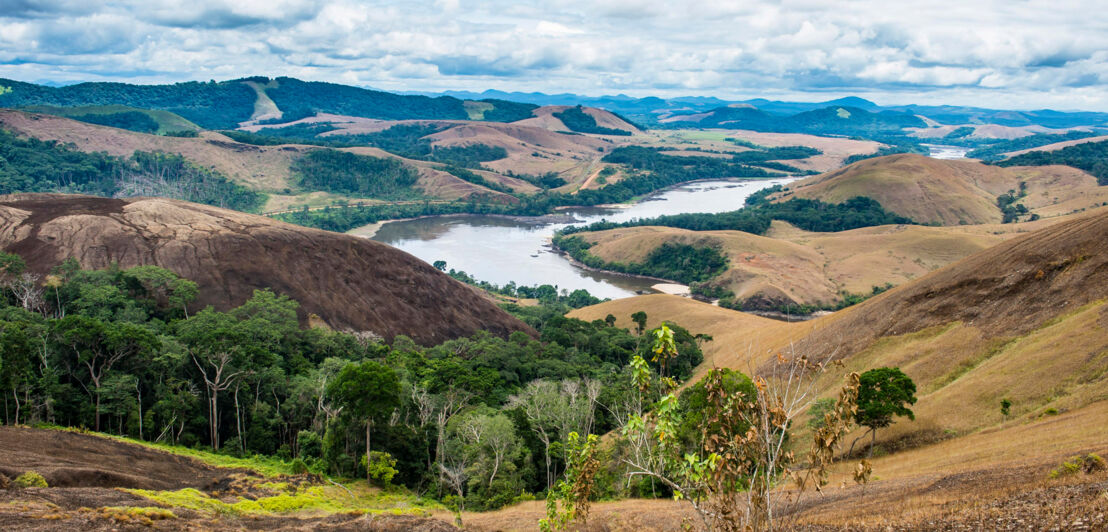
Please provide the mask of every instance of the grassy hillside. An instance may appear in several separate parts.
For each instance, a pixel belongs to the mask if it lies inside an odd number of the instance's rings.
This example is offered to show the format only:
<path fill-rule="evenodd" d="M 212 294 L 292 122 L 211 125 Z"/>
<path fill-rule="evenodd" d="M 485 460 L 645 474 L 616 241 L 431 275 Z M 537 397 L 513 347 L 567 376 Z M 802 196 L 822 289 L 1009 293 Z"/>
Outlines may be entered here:
<path fill-rule="evenodd" d="M 732 292 L 734 304 L 750 310 L 776 309 L 832 306 L 844 299 L 844 294 L 866 295 L 889 284 L 900 285 L 1013 236 L 1015 232 L 1002 234 L 975 234 L 951 228 L 912 226 L 882 226 L 831 233 L 817 233 L 800 230 L 777 220 L 765 236 L 733 231 L 697 231 L 651 226 L 615 229 L 578 235 L 592 244 L 588 252 L 607 262 L 640 263 L 665 244 L 708 245 L 718 247 L 726 257 L 728 267 L 701 287 L 704 293 Z"/>
<path fill-rule="evenodd" d="M 0 195 L 24 192 L 55 192 L 84 193 L 112 197 L 157 196 L 180 199 L 245 211 L 257 211 L 265 201 L 264 195 L 235 183 L 219 173 L 193 164 L 179 155 L 136 151 L 128 158 L 96 153 L 85 153 L 48 141 L 20 137 L 0 128 Z"/>
<path fill-rule="evenodd" d="M 646 311 L 652 324 L 680 316 L 689 326 L 716 336 L 716 341 L 705 346 L 706 367 L 756 368 L 791 343 L 798 352 L 812 354 L 834 352 L 848 370 L 897 365 L 917 382 L 919 401 L 915 406 L 916 422 L 903 421 L 877 435 L 887 445 L 917 445 L 1008 423 L 1021 424 L 1055 413 L 1076 410 L 1108 399 L 1108 273 L 1104 239 L 1108 232 L 1108 209 L 1090 215 L 1075 217 L 1009 240 L 852 307 L 815 320 L 791 324 L 772 322 L 675 296 L 650 296 L 617 300 L 574 311 L 571 315 L 587 319 L 613 314 L 624 324 L 632 311 Z M 1011 416 L 1005 419 L 998 406 L 1003 398 L 1012 400 Z M 828 392 L 838 381 L 837 374 L 828 376 L 824 386 Z"/>
<path fill-rule="evenodd" d="M 912 154 L 902 154 L 864 160 L 841 169 L 793 183 L 786 191 L 772 197 L 778 200 L 794 198 L 810 198 L 835 203 L 860 195 L 873 198 L 890 211 L 921 223 L 947 225 L 994 223 L 1002 221 L 1003 214 L 997 203 L 999 197 L 1011 191 L 1018 195 L 1024 182 L 1027 192 L 1016 201 L 1025 206 L 1029 215 L 1052 216 L 1098 205 L 1101 201 L 1096 179 L 1080 170 L 1059 166 L 1001 168 L 973 162 L 939 160 Z M 1070 209 L 1066 212 L 1057 212 L 1062 205 Z"/>
<path fill-rule="evenodd" d="M 1108 187 L 1108 141 L 1082 143 L 1051 151 L 1032 151 L 1003 160 L 995 164 L 1003 167 L 1022 166 L 1065 165 L 1083 170 L 1096 177 L 1099 185 Z"/>

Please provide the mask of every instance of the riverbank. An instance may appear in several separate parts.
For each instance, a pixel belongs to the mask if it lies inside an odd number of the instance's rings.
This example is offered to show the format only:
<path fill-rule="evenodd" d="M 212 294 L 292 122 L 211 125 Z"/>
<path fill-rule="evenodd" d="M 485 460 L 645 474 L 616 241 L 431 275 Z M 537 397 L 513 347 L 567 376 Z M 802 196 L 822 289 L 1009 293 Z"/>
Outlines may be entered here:
<path fill-rule="evenodd" d="M 372 239 L 385 224 L 435 218 L 461 217 L 488 217 L 514 221 L 523 224 L 539 225 L 583 223 L 581 220 L 570 214 L 549 214 L 537 216 L 530 216 L 495 214 L 459 213 L 440 215 L 436 214 L 414 217 L 382 220 L 346 231 L 346 234 Z"/>
<path fill-rule="evenodd" d="M 555 232 L 572 225 L 584 225 L 604 220 L 616 223 L 673 214 L 727 212 L 742 206 L 749 195 L 764 188 L 789 181 L 782 179 L 758 180 L 727 179 L 702 181 L 675 186 L 632 203 L 619 204 L 617 208 L 596 206 L 559 209 L 545 216 L 493 215 L 452 213 L 445 215 L 416 216 L 424 213 L 396 213 L 405 221 L 385 220 L 362 224 L 348 232 L 396 247 L 430 263 L 445 261 L 449 268 L 464 271 L 475 278 L 502 286 L 512 282 L 525 286 L 550 285 L 570 291 L 583 289 L 600 298 L 619 298 L 661 292 L 651 286 L 658 284 L 680 284 L 671 279 L 660 279 L 591 269 L 569 261 L 562 255 L 550 252 L 550 239 Z"/>

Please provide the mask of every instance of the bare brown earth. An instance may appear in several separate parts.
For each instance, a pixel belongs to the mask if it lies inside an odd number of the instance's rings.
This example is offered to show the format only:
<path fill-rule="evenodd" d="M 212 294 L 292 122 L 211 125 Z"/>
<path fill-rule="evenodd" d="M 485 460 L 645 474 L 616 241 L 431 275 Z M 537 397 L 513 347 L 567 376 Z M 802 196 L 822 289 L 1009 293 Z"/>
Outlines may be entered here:
<path fill-rule="evenodd" d="M 125 515 L 119 517 L 109 509 L 121 507 L 157 507 L 155 502 L 119 489 L 178 490 L 191 487 L 218 499 L 233 494 L 251 499 L 252 494 L 241 489 L 254 483 L 244 479 L 264 480 L 249 470 L 213 467 L 193 459 L 154 449 L 75 432 L 0 426 L 0 473 L 11 479 L 29 470 L 43 475 L 50 488 L 0 489 L 0 529 L 7 531 L 42 530 L 208 530 L 242 529 L 261 530 L 365 530 L 388 531 L 417 530 L 440 532 L 455 529 L 441 521 L 411 516 L 344 514 L 325 516 L 276 515 L 209 517 L 187 509 L 173 508 L 175 518 L 142 523 Z M 280 479 L 298 485 L 320 483 L 319 479 L 299 475 Z"/>
<path fill-rule="evenodd" d="M 1011 190 L 1018 190 L 1020 182 L 1027 183 L 1027 196 L 1016 202 L 1026 206 L 1030 212 L 1046 216 L 1073 213 L 1108 201 L 1108 187 L 1098 187 L 1094 177 L 1077 169 L 1065 166 L 1020 167 L 1002 168 L 969 161 L 938 160 L 915 154 L 899 154 L 860 161 L 841 169 L 805 179 L 792 184 L 787 191 L 774 196 L 778 201 L 798 196 L 837 204 L 855 196 L 867 196 L 878 201 L 885 209 L 918 222 L 945 225 L 1000 223 L 1002 216 L 995 199 Z"/>
<path fill-rule="evenodd" d="M 449 278 L 429 265 L 399 250 L 366 239 L 285 224 L 268 218 L 180 201 L 154 198 L 115 199 L 65 195 L 31 194 L 0 196 L 0 249 L 22 255 L 34 272 L 43 273 L 71 256 L 87 268 L 104 268 L 116 263 L 123 268 L 149 264 L 164 267 L 198 283 L 201 293 L 193 308 L 212 305 L 221 310 L 242 304 L 257 289 L 271 288 L 300 302 L 302 321 L 313 313 L 333 328 L 366 331 L 388 338 L 403 334 L 428 345 L 487 329 L 501 335 L 528 328 L 469 287 Z"/>

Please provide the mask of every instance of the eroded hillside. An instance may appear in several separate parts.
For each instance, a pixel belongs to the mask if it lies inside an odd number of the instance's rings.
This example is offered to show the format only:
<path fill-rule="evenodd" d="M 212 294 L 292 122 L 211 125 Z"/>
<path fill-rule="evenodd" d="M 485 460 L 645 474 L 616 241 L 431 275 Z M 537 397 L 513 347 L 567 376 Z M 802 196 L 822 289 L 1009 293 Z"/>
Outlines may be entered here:
<path fill-rule="evenodd" d="M 87 268 L 106 268 L 115 263 L 124 268 L 140 265 L 158 265 L 199 283 L 198 309 L 208 304 L 222 310 L 242 304 L 257 289 L 271 288 L 301 302 L 302 320 L 312 313 L 334 328 L 370 332 L 388 338 L 403 334 L 429 345 L 485 329 L 501 335 L 528 328 L 502 311 L 480 294 L 408 254 L 366 239 L 299 227 L 258 216 L 173 200 L 142 198 L 124 200 L 79 196 L 37 194 L 0 196 L 0 248 L 23 256 L 32 270 L 42 275 L 71 256 Z"/>

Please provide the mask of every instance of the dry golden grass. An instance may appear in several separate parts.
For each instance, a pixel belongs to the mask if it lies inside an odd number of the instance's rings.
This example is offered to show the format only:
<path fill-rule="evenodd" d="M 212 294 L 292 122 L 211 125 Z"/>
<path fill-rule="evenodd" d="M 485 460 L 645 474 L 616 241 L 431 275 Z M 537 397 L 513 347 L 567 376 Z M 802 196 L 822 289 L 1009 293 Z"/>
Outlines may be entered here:
<path fill-rule="evenodd" d="M 951 225 L 996 223 L 1001 220 L 1001 213 L 996 204 L 996 197 L 1011 190 L 1018 190 L 1021 182 L 1027 183 L 1027 196 L 1019 201 L 1035 213 L 1042 209 L 1041 215 L 1065 214 L 1083 207 L 1100 205 L 1100 196 L 1090 197 L 1089 192 L 1097 190 L 1096 179 L 1080 170 L 1062 166 L 1000 168 L 969 161 L 938 160 L 915 154 L 901 154 L 864 160 L 835 171 L 805 179 L 791 185 L 787 192 L 774 196 L 780 200 L 800 196 L 838 204 L 854 196 L 866 196 L 877 200 L 885 209 L 918 222 Z M 1060 212 L 1057 204 L 1067 203 L 1066 212 Z"/>
<path fill-rule="evenodd" d="M 915 226 L 881 226 L 834 233 L 817 233 L 803 231 L 777 220 L 765 237 L 737 231 L 694 231 L 664 227 L 634 227 L 579 234 L 593 244 L 589 252 L 607 261 L 624 263 L 641 262 L 655 249 L 665 243 L 719 246 L 731 265 L 710 283 L 732 291 L 740 301 L 752 298 L 784 304 L 832 304 L 841 298 L 840 291 L 868 294 L 874 286 L 903 284 L 1018 234 L 1018 224 L 1004 225 L 1005 233 L 963 231 L 958 228 Z"/>
<path fill-rule="evenodd" d="M 674 322 L 694 333 L 707 333 L 715 339 L 702 345 L 705 359 L 698 369 L 698 374 L 702 374 L 715 367 L 731 367 L 746 370 L 749 361 L 755 366 L 759 365 L 772 354 L 789 346 L 790 341 L 800 340 L 810 329 L 812 322 L 788 323 L 730 310 L 679 296 L 656 294 L 614 300 L 572 311 L 567 315 L 588 321 L 605 318 L 609 313 L 617 317 L 617 327 L 634 328 L 630 315 L 638 311 L 644 311 L 648 314 L 647 327 L 656 327 L 664 321 Z M 748 360 L 748 351 L 753 360 Z"/>
<path fill-rule="evenodd" d="M 637 141 L 647 145 L 677 150 L 684 150 L 695 147 L 709 150 L 738 153 L 749 149 L 724 140 L 729 137 L 748 141 L 761 146 L 771 147 L 790 146 L 808 146 L 821 150 L 822 154 L 800 160 L 781 161 L 786 164 L 805 170 L 824 172 L 839 168 L 845 158 L 851 155 L 874 153 L 881 144 L 876 142 L 800 134 L 755 132 L 743 130 L 712 129 L 710 130 L 653 130 Z M 704 153 L 690 152 L 690 154 L 706 155 Z"/>

